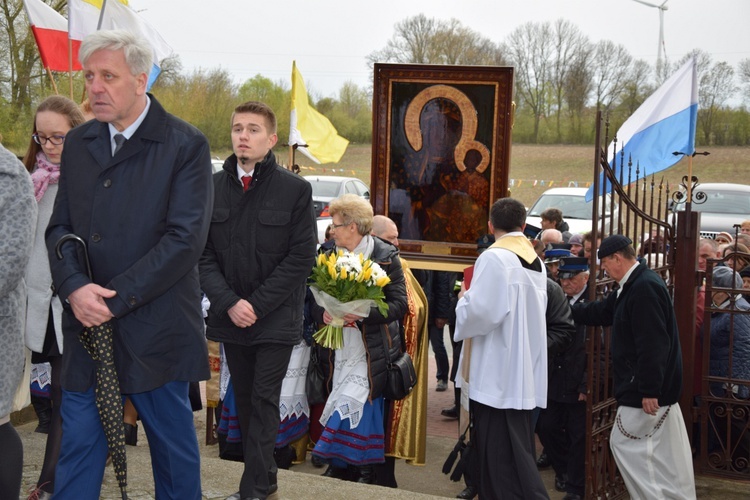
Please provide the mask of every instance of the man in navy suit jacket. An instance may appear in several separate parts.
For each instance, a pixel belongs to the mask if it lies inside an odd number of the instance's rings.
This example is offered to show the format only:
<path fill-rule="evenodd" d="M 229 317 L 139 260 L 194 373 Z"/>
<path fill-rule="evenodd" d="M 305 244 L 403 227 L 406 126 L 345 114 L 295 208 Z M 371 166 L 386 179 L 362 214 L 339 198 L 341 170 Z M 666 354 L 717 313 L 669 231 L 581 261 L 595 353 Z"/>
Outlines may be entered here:
<path fill-rule="evenodd" d="M 152 456 L 157 498 L 201 499 L 200 458 L 188 395 L 188 383 L 209 378 L 197 264 L 207 238 L 213 199 L 209 146 L 204 136 L 195 128 L 167 113 L 145 89 L 152 62 L 152 49 L 147 43 L 124 31 L 99 31 L 83 40 L 80 51 L 88 95 L 95 118 L 68 133 L 62 161 L 60 186 L 46 235 L 55 289 L 65 304 L 62 388 L 63 436 L 54 493 L 56 499 L 98 499 L 108 450 L 95 402 L 95 364 L 78 339 L 82 329 L 111 321 L 114 329 L 114 351 L 121 392 L 129 396 L 143 421 Z M 65 244 L 61 261 L 54 254 L 59 237 L 71 232 L 86 240 L 93 276 L 91 280 L 74 244 Z"/>

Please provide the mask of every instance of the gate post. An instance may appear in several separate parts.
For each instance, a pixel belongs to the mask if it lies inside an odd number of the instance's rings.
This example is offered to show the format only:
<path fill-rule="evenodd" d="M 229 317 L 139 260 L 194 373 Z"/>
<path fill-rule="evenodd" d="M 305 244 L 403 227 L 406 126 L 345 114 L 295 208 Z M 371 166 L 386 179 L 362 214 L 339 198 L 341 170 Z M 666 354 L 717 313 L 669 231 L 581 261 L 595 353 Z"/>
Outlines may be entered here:
<path fill-rule="evenodd" d="M 697 284 L 696 280 L 698 239 L 700 217 L 698 212 L 693 212 L 688 206 L 685 211 L 678 211 L 676 231 L 674 242 L 675 246 L 674 281 L 674 304 L 682 354 L 683 368 L 682 394 L 680 400 L 680 405 L 688 435 L 692 444 L 692 429 L 694 421 L 693 408 L 693 373 L 696 367 L 695 354 Z"/>

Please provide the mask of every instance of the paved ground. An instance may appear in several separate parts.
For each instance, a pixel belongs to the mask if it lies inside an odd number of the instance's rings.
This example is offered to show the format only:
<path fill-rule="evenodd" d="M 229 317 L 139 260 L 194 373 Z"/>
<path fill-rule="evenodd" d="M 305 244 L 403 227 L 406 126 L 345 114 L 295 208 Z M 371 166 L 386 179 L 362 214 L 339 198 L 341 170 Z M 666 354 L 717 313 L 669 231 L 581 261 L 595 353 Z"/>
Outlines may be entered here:
<path fill-rule="evenodd" d="M 453 404 L 452 388 L 442 393 L 435 391 L 435 364 L 431 354 L 428 403 L 428 423 L 427 464 L 418 468 L 397 460 L 396 471 L 399 489 L 392 489 L 363 485 L 321 477 L 322 469 L 315 469 L 309 461 L 292 467 L 289 471 L 279 470 L 279 492 L 270 498 L 302 500 L 323 498 L 355 500 L 396 499 L 422 499 L 454 497 L 464 487 L 463 483 L 453 483 L 441 471 L 442 465 L 455 444 L 458 431 L 456 421 L 443 418 L 440 414 L 441 409 Z M 236 491 L 242 467 L 239 463 L 219 460 L 217 446 L 205 446 L 205 420 L 206 410 L 195 413 L 195 422 L 202 458 L 203 498 L 208 500 L 223 499 Z M 134 500 L 155 498 L 148 445 L 144 431 L 139 428 L 138 447 L 127 447 L 129 487 L 129 497 Z M 24 492 L 36 482 L 43 457 L 46 435 L 33 433 L 36 422 L 30 422 L 17 427 L 24 444 Z M 699 499 L 737 500 L 750 498 L 750 485 L 733 482 L 697 478 Z M 106 471 L 102 495 L 102 499 L 120 499 L 114 475 L 110 466 Z M 552 500 L 560 500 L 564 495 L 553 489 L 554 475 L 551 470 L 542 471 L 542 477 Z"/>

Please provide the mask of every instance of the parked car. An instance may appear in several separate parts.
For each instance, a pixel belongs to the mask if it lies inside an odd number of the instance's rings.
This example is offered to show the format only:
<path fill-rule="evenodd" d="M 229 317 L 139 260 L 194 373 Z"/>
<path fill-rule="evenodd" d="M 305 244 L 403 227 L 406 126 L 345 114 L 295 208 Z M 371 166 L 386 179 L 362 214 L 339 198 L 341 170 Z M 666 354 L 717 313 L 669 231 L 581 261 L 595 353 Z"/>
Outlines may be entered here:
<path fill-rule="evenodd" d="M 215 157 L 211 159 L 213 170 L 213 174 L 222 170 L 224 164 L 224 160 L 219 159 L 218 157 Z"/>
<path fill-rule="evenodd" d="M 584 201 L 588 188 L 567 187 L 569 188 L 552 188 L 545 191 L 528 210 L 526 219 L 527 229 L 527 234 L 536 233 L 541 229 L 541 213 L 549 208 L 556 208 L 562 211 L 564 221 L 568 223 L 570 234 L 582 234 L 592 230 L 592 219 L 593 203 Z M 605 228 L 609 227 L 611 195 L 607 194 L 603 197 L 604 203 L 599 205 L 599 217 L 606 217 Z"/>
<path fill-rule="evenodd" d="M 317 220 L 318 232 L 318 240 L 320 244 L 325 241 L 324 235 L 326 229 L 331 222 L 328 210 L 329 203 L 334 199 L 344 194 L 349 193 L 355 194 L 369 200 L 370 196 L 370 191 L 368 186 L 359 179 L 351 177 L 329 176 L 302 176 L 312 184 L 312 196 Z"/>
<path fill-rule="evenodd" d="M 706 183 L 697 185 L 693 196 L 694 200 L 699 199 L 697 193 L 705 193 L 705 202 L 692 201 L 692 210 L 701 213 L 700 220 L 700 236 L 704 238 L 715 238 L 718 233 L 727 232 L 733 236 L 735 232 L 734 225 L 750 218 L 750 185 L 727 183 Z M 672 207 L 676 211 L 684 211 L 685 207 L 683 202 Z"/>
<path fill-rule="evenodd" d="M 328 216 L 327 210 L 329 202 L 345 193 L 353 193 L 369 200 L 370 196 L 369 188 L 361 180 L 351 177 L 327 176 L 304 176 L 312 185 L 312 194 L 317 217 L 324 217 Z"/>

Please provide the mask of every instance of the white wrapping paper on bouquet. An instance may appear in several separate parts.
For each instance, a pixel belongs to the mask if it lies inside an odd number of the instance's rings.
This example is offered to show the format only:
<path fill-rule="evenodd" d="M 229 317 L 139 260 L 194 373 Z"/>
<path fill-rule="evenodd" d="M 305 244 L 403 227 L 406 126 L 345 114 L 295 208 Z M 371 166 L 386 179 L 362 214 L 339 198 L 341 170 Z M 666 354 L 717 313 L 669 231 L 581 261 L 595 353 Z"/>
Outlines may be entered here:
<path fill-rule="evenodd" d="M 376 301 L 369 299 L 360 299 L 348 302 L 341 302 L 336 298 L 318 289 L 313 284 L 310 288 L 317 304 L 325 309 L 333 318 L 332 322 L 319 330 L 313 337 L 317 343 L 324 347 L 334 349 L 340 349 L 343 345 L 343 332 L 344 322 L 343 317 L 348 314 L 352 314 L 362 317 L 367 317 L 372 307 L 376 305 Z"/>

